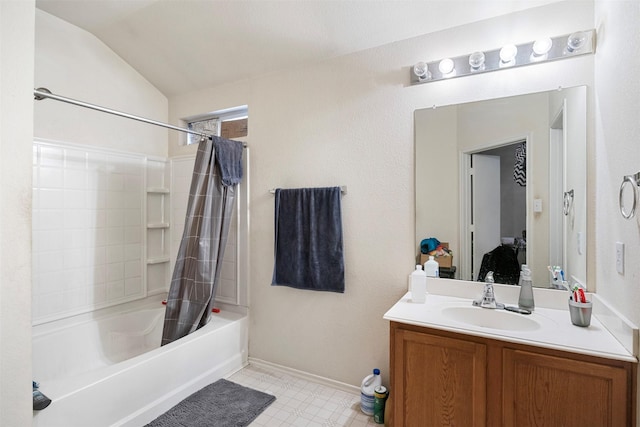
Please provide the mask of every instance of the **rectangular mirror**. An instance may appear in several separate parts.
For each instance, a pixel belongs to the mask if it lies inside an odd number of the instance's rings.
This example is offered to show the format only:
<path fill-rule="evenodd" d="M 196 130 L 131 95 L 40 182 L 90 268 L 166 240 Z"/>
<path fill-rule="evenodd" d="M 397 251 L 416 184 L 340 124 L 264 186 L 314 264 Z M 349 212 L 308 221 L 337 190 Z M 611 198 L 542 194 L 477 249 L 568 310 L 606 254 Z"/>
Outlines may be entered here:
<path fill-rule="evenodd" d="M 586 86 L 434 108 L 415 110 L 415 184 L 416 228 L 415 251 L 419 263 L 422 240 L 432 237 L 448 243 L 454 257 L 455 278 L 474 281 L 482 280 L 488 269 L 499 271 L 500 283 L 518 282 L 510 272 L 519 270 L 522 263 L 529 264 L 535 286 L 549 288 L 556 286 L 547 266 L 560 266 L 569 284 L 580 283 L 586 286 L 586 229 L 587 225 L 586 144 Z"/>

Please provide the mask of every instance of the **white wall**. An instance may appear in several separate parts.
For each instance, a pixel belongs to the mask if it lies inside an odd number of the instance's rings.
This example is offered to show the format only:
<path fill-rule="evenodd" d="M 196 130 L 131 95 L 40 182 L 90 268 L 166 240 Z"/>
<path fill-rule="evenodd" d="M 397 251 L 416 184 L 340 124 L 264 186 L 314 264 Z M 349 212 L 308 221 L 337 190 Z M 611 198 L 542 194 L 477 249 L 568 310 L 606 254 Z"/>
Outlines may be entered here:
<path fill-rule="evenodd" d="M 248 105 L 250 118 L 248 141 L 252 151 L 251 167 L 250 296 L 251 303 L 250 356 L 356 385 L 375 367 L 381 368 L 386 382 L 388 378 L 388 322 L 381 317 L 406 290 L 407 276 L 414 267 L 414 222 L 413 113 L 415 109 L 520 94 L 593 83 L 593 56 L 584 57 L 413 87 L 409 87 L 409 67 L 419 60 L 433 60 L 501 46 L 507 41 L 528 41 L 544 34 L 564 34 L 594 26 L 592 2 L 556 4 L 518 14 L 419 37 L 319 63 L 309 67 L 276 73 L 249 80 L 170 98 L 170 120 L 244 104 Z M 343 199 L 343 219 L 345 243 L 346 290 L 344 294 L 322 293 L 270 286 L 273 264 L 273 197 L 268 190 L 275 187 L 322 186 L 347 185 L 348 193 Z M 177 147 L 177 137 L 171 135 L 170 151 L 172 155 L 188 152 L 188 148 Z"/>
<path fill-rule="evenodd" d="M 598 293 L 637 325 L 640 324 L 640 265 L 637 261 L 640 257 L 640 214 L 631 220 L 625 220 L 619 212 L 618 199 L 620 184 L 624 175 L 634 174 L 640 170 L 640 122 L 638 118 L 640 91 L 640 82 L 637 77 L 640 66 L 640 32 L 637 25 L 640 20 L 640 3 L 634 0 L 626 1 L 598 0 L 595 4 L 595 25 L 598 32 L 598 50 L 595 63 L 595 129 L 596 143 L 589 154 L 593 165 L 587 178 L 590 191 L 598 202 L 589 206 L 588 218 L 596 223 L 595 232 L 595 258 L 598 264 L 592 267 L 587 274 L 596 276 Z M 624 274 L 617 273 L 615 263 L 615 242 L 625 243 L 625 267 Z M 622 59 L 628 72 L 621 73 L 618 65 Z M 640 413 L 638 413 L 636 425 L 640 425 Z M 640 407 L 640 395 L 637 402 Z"/>
<path fill-rule="evenodd" d="M 33 114 L 32 100 L 33 82 L 34 1 L 0 1 L 0 237 L 0 426 L 27 426 L 31 424 L 32 401 L 31 396 L 31 310 L 31 220 L 31 150 Z"/>
<path fill-rule="evenodd" d="M 52 15 L 36 9 L 35 69 L 35 87 L 45 87 L 55 94 L 163 122 L 167 122 L 168 106 L 167 98 L 124 61 L 93 35 Z M 39 138 L 69 142 L 159 156 L 167 156 L 167 129 L 48 99 L 34 102 L 34 135 Z"/>
<path fill-rule="evenodd" d="M 637 27 L 640 20 L 640 4 L 636 1 L 603 1 L 596 2 L 595 12 L 598 34 L 598 49 L 595 65 L 595 78 L 596 82 L 595 99 L 596 118 L 595 122 L 596 146 L 591 155 L 595 160 L 595 167 L 588 183 L 597 200 L 589 214 L 596 220 L 596 276 L 598 293 L 636 324 L 640 324 L 640 243 L 640 214 L 631 220 L 624 220 L 619 211 L 618 195 L 623 176 L 640 171 L 640 122 L 639 118 L 640 82 L 637 77 L 640 66 L 640 32 Z M 617 241 L 625 243 L 625 274 L 617 273 L 615 265 L 615 245 Z M 619 66 L 622 62 L 626 71 L 622 73 Z"/>

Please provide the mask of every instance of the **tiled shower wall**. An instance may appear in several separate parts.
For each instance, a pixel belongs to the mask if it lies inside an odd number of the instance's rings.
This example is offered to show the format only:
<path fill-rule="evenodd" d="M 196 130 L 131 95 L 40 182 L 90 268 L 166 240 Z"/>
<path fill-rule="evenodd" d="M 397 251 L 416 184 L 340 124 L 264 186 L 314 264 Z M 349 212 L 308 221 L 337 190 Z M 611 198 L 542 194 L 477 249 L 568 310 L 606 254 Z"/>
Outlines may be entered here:
<path fill-rule="evenodd" d="M 144 201 L 145 157 L 119 153 L 93 150 L 69 145 L 35 142 L 33 148 L 33 290 L 32 315 L 34 324 L 145 296 L 143 265 L 144 236 L 142 230 Z"/>
<path fill-rule="evenodd" d="M 194 157 L 174 159 L 151 158 L 140 154 L 118 152 L 66 143 L 35 141 L 33 147 L 33 269 L 32 320 L 35 325 L 143 298 L 149 295 L 167 292 L 183 227 Z M 217 300 L 234 304 L 238 304 L 237 262 L 237 225 L 236 214 L 229 234 Z"/>

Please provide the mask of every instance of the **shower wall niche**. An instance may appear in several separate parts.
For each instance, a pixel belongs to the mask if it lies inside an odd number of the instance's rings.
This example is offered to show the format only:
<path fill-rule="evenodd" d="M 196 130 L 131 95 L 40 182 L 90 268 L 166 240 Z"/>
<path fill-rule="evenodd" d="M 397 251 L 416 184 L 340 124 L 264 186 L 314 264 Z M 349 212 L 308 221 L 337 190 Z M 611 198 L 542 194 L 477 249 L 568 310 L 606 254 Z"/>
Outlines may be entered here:
<path fill-rule="evenodd" d="M 147 290 L 148 295 L 166 292 L 168 280 L 170 274 L 171 226 L 171 200 L 170 196 L 171 180 L 170 162 L 166 160 L 154 160 L 148 159 L 146 171 L 147 176 L 146 187 L 146 223 L 147 251 L 146 256 Z"/>

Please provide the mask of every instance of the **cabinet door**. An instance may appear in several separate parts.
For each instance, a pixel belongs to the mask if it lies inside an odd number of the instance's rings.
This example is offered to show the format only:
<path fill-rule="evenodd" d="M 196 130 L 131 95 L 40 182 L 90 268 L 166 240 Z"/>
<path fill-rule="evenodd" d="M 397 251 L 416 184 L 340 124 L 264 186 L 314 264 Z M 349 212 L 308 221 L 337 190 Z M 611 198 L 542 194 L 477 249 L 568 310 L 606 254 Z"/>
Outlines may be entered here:
<path fill-rule="evenodd" d="M 395 328 L 393 367 L 394 401 L 394 425 L 399 427 L 434 426 L 484 426 L 486 417 L 486 346 L 473 342 Z"/>
<path fill-rule="evenodd" d="M 627 372 L 624 368 L 593 363 L 511 349 L 503 349 L 503 425 L 523 427 L 530 426 L 602 426 L 625 426 L 630 425 L 628 410 L 631 397 L 628 393 Z"/>

